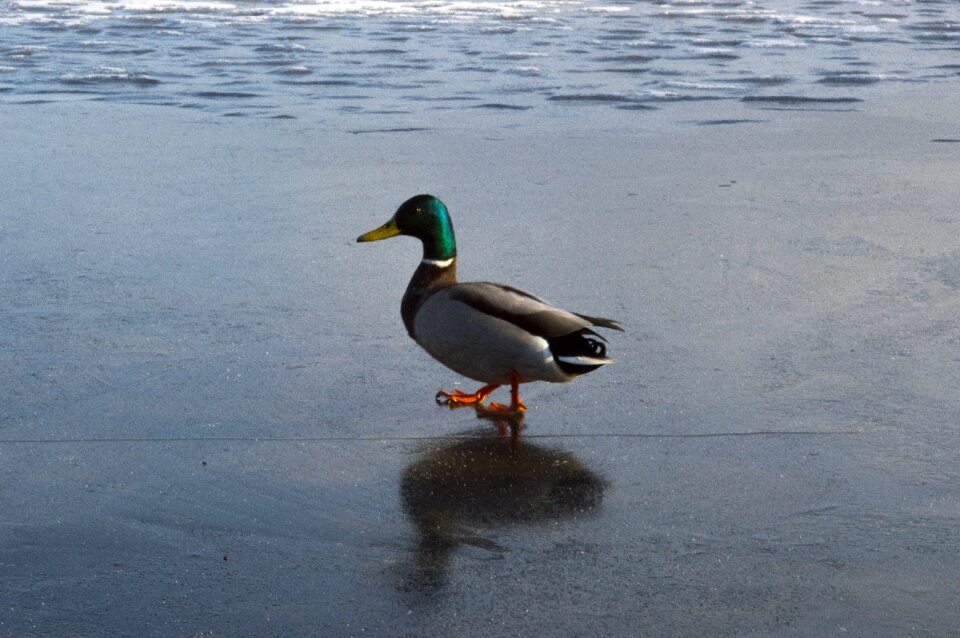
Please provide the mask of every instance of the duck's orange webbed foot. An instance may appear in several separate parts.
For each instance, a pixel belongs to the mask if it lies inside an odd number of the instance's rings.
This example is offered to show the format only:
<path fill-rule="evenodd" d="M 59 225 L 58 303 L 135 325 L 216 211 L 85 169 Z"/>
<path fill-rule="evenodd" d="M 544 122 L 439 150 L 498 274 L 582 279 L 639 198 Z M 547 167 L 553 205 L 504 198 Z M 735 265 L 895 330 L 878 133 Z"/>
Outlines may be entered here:
<path fill-rule="evenodd" d="M 508 405 L 492 402 L 487 406 L 480 404 L 475 406 L 478 412 L 482 412 L 491 416 L 507 416 L 522 413 L 527 410 L 527 406 L 521 401 L 516 404 Z"/>
<path fill-rule="evenodd" d="M 482 402 L 500 385 L 486 385 L 474 393 L 470 394 L 465 393 L 458 389 L 448 392 L 440 390 L 435 397 L 436 402 L 440 404 L 445 404 L 452 408 L 464 407 L 470 405 L 475 405 L 482 408 Z"/>
<path fill-rule="evenodd" d="M 483 412 L 492 416 L 521 414 L 527 410 L 527 406 L 520 400 L 519 393 L 520 376 L 515 372 L 510 374 L 511 390 L 511 401 L 510 405 L 506 405 L 494 402 L 487 406 L 480 404 L 476 406 L 477 412 Z"/>

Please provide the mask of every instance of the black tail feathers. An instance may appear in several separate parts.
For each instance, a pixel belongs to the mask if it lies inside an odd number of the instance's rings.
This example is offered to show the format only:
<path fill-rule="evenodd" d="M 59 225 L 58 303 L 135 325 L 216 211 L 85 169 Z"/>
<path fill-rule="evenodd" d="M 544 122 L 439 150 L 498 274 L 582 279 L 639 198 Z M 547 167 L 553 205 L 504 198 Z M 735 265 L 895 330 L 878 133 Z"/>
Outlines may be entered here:
<path fill-rule="evenodd" d="M 606 356 L 606 346 L 604 338 L 589 328 L 584 328 L 575 332 L 559 337 L 548 339 L 548 344 L 556 362 L 563 372 L 570 375 L 583 375 L 612 361 Z"/>

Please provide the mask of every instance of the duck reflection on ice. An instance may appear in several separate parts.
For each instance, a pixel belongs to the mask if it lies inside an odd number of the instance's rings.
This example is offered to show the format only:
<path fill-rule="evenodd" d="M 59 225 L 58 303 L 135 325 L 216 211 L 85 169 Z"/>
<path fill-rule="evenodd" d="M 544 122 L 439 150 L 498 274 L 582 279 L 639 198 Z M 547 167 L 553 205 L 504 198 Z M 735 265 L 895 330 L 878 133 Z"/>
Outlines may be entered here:
<path fill-rule="evenodd" d="M 420 542 L 410 576 L 413 587 L 442 585 L 450 554 L 462 543 L 493 551 L 495 556 L 505 550 L 492 540 L 480 535 L 479 529 L 551 522 L 592 511 L 599 506 L 607 483 L 569 452 L 534 444 L 518 436 L 520 421 L 505 422 L 502 417 L 496 420 L 501 434 L 488 430 L 471 431 L 466 438 L 444 441 L 423 452 L 418 460 L 405 469 L 401 483 L 401 494 L 404 506 L 420 535 Z M 514 436 L 504 435 L 509 430 Z"/>

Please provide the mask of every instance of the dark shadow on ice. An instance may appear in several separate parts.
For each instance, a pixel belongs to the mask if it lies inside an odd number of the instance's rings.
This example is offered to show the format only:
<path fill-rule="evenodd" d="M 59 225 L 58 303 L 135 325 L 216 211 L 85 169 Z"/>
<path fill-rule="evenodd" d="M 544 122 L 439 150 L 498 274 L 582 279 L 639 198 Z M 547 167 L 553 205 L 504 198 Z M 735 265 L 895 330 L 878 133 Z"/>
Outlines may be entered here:
<path fill-rule="evenodd" d="M 467 438 L 442 441 L 423 451 L 418 460 L 407 467 L 401 479 L 401 496 L 404 507 L 420 536 L 413 560 L 406 564 L 403 589 L 424 591 L 443 587 L 454 551 L 464 545 L 481 549 L 486 559 L 501 559 L 508 550 L 483 534 L 484 530 L 512 526 L 542 524 L 590 512 L 600 505 L 607 482 L 568 451 L 534 444 L 518 436 L 520 419 L 505 423 L 501 417 L 496 419 L 499 431 L 479 430 L 466 433 Z"/>

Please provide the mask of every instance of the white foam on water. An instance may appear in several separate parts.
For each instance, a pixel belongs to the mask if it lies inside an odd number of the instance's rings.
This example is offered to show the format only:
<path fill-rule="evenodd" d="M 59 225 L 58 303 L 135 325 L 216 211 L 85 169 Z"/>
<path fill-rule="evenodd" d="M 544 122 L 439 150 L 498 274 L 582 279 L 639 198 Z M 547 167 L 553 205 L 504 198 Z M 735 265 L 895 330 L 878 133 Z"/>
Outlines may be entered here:
<path fill-rule="evenodd" d="M 726 47 L 711 47 L 695 46 L 692 50 L 700 55 L 733 55 L 733 49 Z"/>
<path fill-rule="evenodd" d="M 147 74 L 140 72 L 134 72 L 124 68 L 116 67 L 101 67 L 92 72 L 84 74 L 67 73 L 59 76 L 59 81 L 69 84 L 125 83 L 129 83 L 141 85 L 149 85 L 158 84 L 159 80 Z"/>
<path fill-rule="evenodd" d="M 746 91 L 748 88 L 741 85 L 716 83 L 691 82 L 687 81 L 668 81 L 661 84 L 667 88 L 704 91 Z"/>
<path fill-rule="evenodd" d="M 838 27 L 857 24 L 854 20 L 835 17 L 823 17 L 800 14 L 770 14 L 770 19 L 778 23 L 801 26 L 809 25 L 814 26 Z"/>
<path fill-rule="evenodd" d="M 587 11 L 597 13 L 624 13 L 630 11 L 632 7 L 626 6 L 589 6 L 583 8 Z"/>
<path fill-rule="evenodd" d="M 280 67 L 280 72 L 287 74 L 306 74 L 311 73 L 311 69 L 305 66 L 301 65 L 291 65 L 291 66 Z"/>
<path fill-rule="evenodd" d="M 535 66 L 517 66 L 519 67 L 514 67 L 508 70 L 508 72 L 515 75 L 526 76 L 536 76 L 541 74 L 542 72 L 540 68 Z"/>
<path fill-rule="evenodd" d="M 470 19 L 481 16 L 522 17 L 534 17 L 543 12 L 578 3 L 566 2 L 556 0 L 500 2 L 456 1 L 452 2 L 365 0 L 328 0 L 330 1 L 293 3 L 271 7 L 268 11 L 276 15 L 323 16 L 341 16 L 354 15 L 377 16 L 389 15 L 402 16 L 435 16 L 451 18 Z"/>
<path fill-rule="evenodd" d="M 805 42 L 786 38 L 763 38 L 761 39 L 756 39 L 743 42 L 738 46 L 757 48 L 802 48 L 808 46 Z"/>
<path fill-rule="evenodd" d="M 548 57 L 549 54 L 541 52 L 512 51 L 511 51 L 502 55 L 506 58 L 516 59 L 541 58 Z"/>
<path fill-rule="evenodd" d="M 205 0 L 182 0 L 178 1 L 164 0 L 121 0 L 117 2 L 83 2 L 85 11 L 104 12 L 110 12 L 125 11 L 139 13 L 174 13 L 221 12 L 230 13 L 238 10 L 238 4 Z"/>
<path fill-rule="evenodd" d="M 125 12 L 147 13 L 154 12 L 183 12 L 214 11 L 229 12 L 238 10 L 238 5 L 234 3 L 220 2 L 213 0 L 120 0 L 116 2 L 107 2 L 96 0 L 89 1 L 83 0 L 20 0 L 16 5 L 31 12 L 38 13 L 44 9 L 48 9 L 52 13 L 60 13 L 65 11 L 95 15 L 110 15 Z"/>

